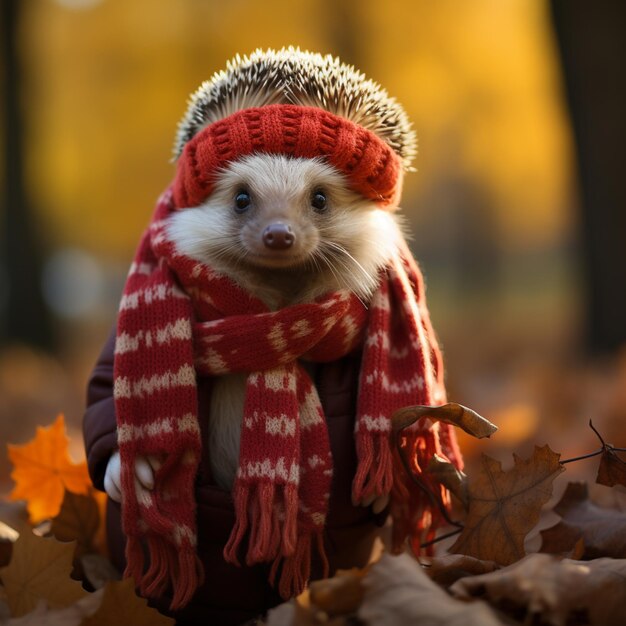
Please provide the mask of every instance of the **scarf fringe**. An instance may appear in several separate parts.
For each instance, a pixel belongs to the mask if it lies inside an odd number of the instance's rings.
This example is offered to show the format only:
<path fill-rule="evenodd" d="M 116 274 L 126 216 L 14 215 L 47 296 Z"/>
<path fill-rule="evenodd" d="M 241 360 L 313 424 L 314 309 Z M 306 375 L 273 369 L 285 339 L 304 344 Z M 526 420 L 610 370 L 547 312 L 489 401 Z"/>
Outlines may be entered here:
<path fill-rule="evenodd" d="M 288 557 L 297 551 L 300 541 L 297 530 L 298 497 L 297 484 L 278 485 L 268 482 L 257 484 L 236 484 L 233 490 L 233 495 L 236 521 L 224 551 L 224 560 L 240 566 L 238 553 L 249 525 L 250 533 L 246 562 L 248 566 L 277 559 L 281 557 Z"/>
<path fill-rule="evenodd" d="M 174 554 L 172 554 L 173 549 L 162 539 L 151 535 L 147 541 L 150 557 L 150 565 L 147 571 L 144 575 L 140 586 L 142 594 L 152 597 L 161 596 L 167 589 L 170 577 L 173 576 L 172 567 Z"/>
<path fill-rule="evenodd" d="M 309 581 L 311 573 L 311 560 L 314 541 L 322 563 L 322 578 L 327 578 L 329 574 L 329 564 L 324 545 L 322 528 L 316 531 L 299 537 L 295 553 L 289 556 L 276 558 L 271 567 L 269 579 L 271 584 L 275 586 L 277 574 L 280 567 L 280 579 L 278 585 L 279 594 L 285 600 L 298 595 L 304 591 Z"/>
<path fill-rule="evenodd" d="M 358 460 L 358 464 L 353 484 L 353 503 L 371 503 L 377 496 L 390 494 L 393 484 L 393 463 L 388 432 L 374 435 L 357 433 L 356 438 L 356 445 Z"/>
<path fill-rule="evenodd" d="M 178 577 L 173 583 L 174 591 L 174 595 L 169 608 L 174 611 L 184 607 L 190 602 L 196 591 L 204 582 L 204 569 L 201 561 L 196 552 L 193 548 L 188 547 L 184 550 L 178 552 Z"/>
<path fill-rule="evenodd" d="M 124 578 L 134 578 L 135 586 L 139 586 L 143 577 L 144 555 L 141 543 L 138 537 L 129 535 L 126 542 L 125 550 L 126 568 L 123 574 Z"/>
<path fill-rule="evenodd" d="M 400 456 L 401 452 L 394 448 L 392 453 L 393 457 L 394 474 L 391 503 L 392 529 L 392 542 L 391 553 L 396 554 L 402 553 L 406 548 L 407 541 L 415 555 L 425 554 L 431 556 L 434 552 L 433 545 L 423 550 L 420 545 L 435 538 L 438 528 L 446 522 L 441 513 L 424 491 L 428 490 L 447 508 L 450 503 L 447 491 L 438 483 L 430 478 L 429 474 L 424 470 L 434 453 L 444 454 L 432 429 L 415 429 L 406 431 L 406 441 L 402 452 L 406 457 L 413 476 L 408 475 Z M 421 484 L 421 489 L 415 481 Z"/>
<path fill-rule="evenodd" d="M 171 585 L 173 593 L 170 609 L 174 611 L 184 607 L 192 598 L 197 589 L 204 583 L 204 569 L 194 547 L 190 545 L 176 547 L 156 535 L 152 535 L 147 540 L 147 545 L 150 555 L 150 565 L 147 571 L 143 574 L 144 554 L 141 542 L 137 537 L 128 537 L 126 547 L 126 554 L 127 566 L 123 576 L 133 578 L 142 595 L 155 598 L 163 595 Z"/>

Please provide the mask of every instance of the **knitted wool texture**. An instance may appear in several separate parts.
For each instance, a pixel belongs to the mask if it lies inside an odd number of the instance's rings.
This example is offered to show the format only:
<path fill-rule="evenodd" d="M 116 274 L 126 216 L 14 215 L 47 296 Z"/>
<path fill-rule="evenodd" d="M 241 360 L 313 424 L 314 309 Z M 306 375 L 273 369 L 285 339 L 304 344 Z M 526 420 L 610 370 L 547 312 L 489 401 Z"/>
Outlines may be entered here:
<path fill-rule="evenodd" d="M 250 154 L 262 152 L 308 158 L 324 155 L 327 161 L 345 175 L 355 191 L 383 206 L 396 207 L 401 190 L 402 168 L 401 159 L 392 148 L 372 132 L 350 121 L 318 108 L 285 104 L 277 104 L 242 110 L 211 124 L 195 135 L 186 145 L 178 161 L 178 170 L 173 189 L 175 202 L 178 207 L 196 206 L 209 196 L 213 188 L 216 172 L 230 161 Z"/>
<path fill-rule="evenodd" d="M 428 318 L 419 270 L 406 251 L 391 261 L 367 310 L 350 292 L 333 292 L 313 303 L 296 305 L 271 313 L 264 304 L 209 267 L 177 253 L 164 230 L 165 219 L 175 209 L 168 192 L 159 201 L 152 224 L 144 236 L 130 270 L 120 308 L 116 346 L 114 394 L 118 421 L 118 440 L 122 464 L 123 520 L 127 541 L 128 571 L 146 595 L 162 595 L 171 584 L 174 609 L 186 605 L 203 578 L 196 551 L 194 479 L 202 448 L 198 423 L 196 374 L 220 375 L 232 372 L 248 372 L 241 440 L 240 466 L 233 491 L 237 521 L 224 552 L 226 560 L 236 563 L 242 553 L 247 563 L 273 562 L 272 576 L 280 572 L 279 591 L 285 597 L 301 592 L 309 577 L 312 545 L 323 555 L 322 535 L 327 511 L 332 472 L 332 461 L 324 416 L 315 387 L 297 360 L 331 361 L 363 345 L 362 365 L 355 431 L 358 465 L 352 492 L 356 501 L 393 491 L 392 512 L 397 547 L 409 536 L 417 542 L 431 521 L 430 504 L 403 471 L 394 470 L 389 439 L 391 413 L 409 404 L 439 404 L 445 401 L 440 356 Z M 423 421 L 407 432 L 404 443 L 418 475 L 435 452 L 462 465 L 450 426 Z M 148 497 L 137 500 L 133 465 L 138 455 L 160 455 L 166 460 L 155 475 L 155 487 Z M 148 545 L 150 568 L 144 573 L 142 539 Z"/>

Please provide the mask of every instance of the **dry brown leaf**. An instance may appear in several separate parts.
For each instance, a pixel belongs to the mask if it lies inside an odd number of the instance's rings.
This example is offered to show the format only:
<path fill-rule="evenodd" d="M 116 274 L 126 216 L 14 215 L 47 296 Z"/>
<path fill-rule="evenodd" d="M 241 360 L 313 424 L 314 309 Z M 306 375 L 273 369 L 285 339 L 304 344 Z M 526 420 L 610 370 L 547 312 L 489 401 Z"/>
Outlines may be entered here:
<path fill-rule="evenodd" d="M 488 605 L 480 601 L 470 603 L 460 602 L 451 597 L 440 587 L 428 578 L 417 561 L 406 553 L 395 557 L 385 553 L 378 562 L 373 565 L 364 579 L 365 595 L 357 616 L 369 626 L 405 626 L 409 624 L 419 624 L 424 626 L 501 626 L 500 622 Z"/>
<path fill-rule="evenodd" d="M 64 608 L 83 598 L 86 594 L 79 583 L 70 579 L 75 543 L 62 543 L 54 539 L 45 539 L 24 531 L 14 545 L 10 565 L 0 570 L 0 577 L 5 587 L 9 606 L 14 617 L 19 617 L 34 610 L 41 599 L 45 600 L 51 609 Z"/>
<path fill-rule="evenodd" d="M 558 525 L 540 532 L 542 544 L 540 552 L 554 555 L 575 560 L 583 560 L 585 557 L 585 544 L 582 536 L 578 531 L 568 532 L 568 528 L 559 528 Z"/>
<path fill-rule="evenodd" d="M 420 560 L 423 565 L 428 565 L 423 569 L 431 579 L 441 585 L 448 587 L 457 580 L 464 577 L 488 573 L 496 570 L 499 566 L 492 561 L 485 561 L 465 555 L 453 554 L 448 554 L 434 557 L 428 559 L 421 556 Z"/>
<path fill-rule="evenodd" d="M 80 563 L 84 577 L 91 585 L 95 589 L 102 589 L 109 581 L 117 581 L 121 580 L 121 575 L 109 560 L 100 554 L 85 554 L 80 559 Z"/>
<path fill-rule="evenodd" d="M 584 555 L 584 542 L 581 529 L 560 522 L 555 525 L 541 532 L 541 547 L 539 551 L 543 553 L 565 556 L 576 550 L 576 546 L 583 546 L 578 551 L 577 558 L 582 558 Z"/>
<path fill-rule="evenodd" d="M 299 595 L 299 596 L 270 610 L 267 615 L 265 622 L 265 626 L 349 626 L 347 619 L 342 616 L 329 619 L 328 615 L 323 612 L 316 612 L 310 605 L 308 598 L 308 590 Z M 251 626 L 255 621 L 250 621 L 243 626 Z"/>
<path fill-rule="evenodd" d="M 155 609 L 148 607 L 147 600 L 136 595 L 133 579 L 126 579 L 120 582 L 110 582 L 104 588 L 102 601 L 97 611 L 91 616 L 85 619 L 80 626 L 109 626 L 117 624 L 132 624 L 132 626 L 174 626 L 174 620 L 161 614 Z"/>
<path fill-rule="evenodd" d="M 269 610 L 265 622 L 266 626 L 300 626 L 306 623 L 297 619 L 297 607 L 295 601 L 291 599 L 291 601 L 281 604 L 274 608 Z"/>
<path fill-rule="evenodd" d="M 330 616 L 339 615 L 346 615 L 355 612 L 361 603 L 364 592 L 362 582 L 367 570 L 354 568 L 350 570 L 338 570 L 334 577 L 312 582 L 309 589 L 310 603 Z"/>
<path fill-rule="evenodd" d="M 392 426 L 394 431 L 402 430 L 422 418 L 440 421 L 456 426 L 473 436 L 477 438 L 489 437 L 497 430 L 497 426 L 468 407 L 455 403 L 450 403 L 437 407 L 420 405 L 405 407 L 395 412 L 392 417 Z"/>
<path fill-rule="evenodd" d="M 241 626 L 349 626 L 353 626 L 355 623 L 353 614 L 345 615 L 330 616 L 323 611 L 316 611 L 311 607 L 301 605 L 297 599 L 293 599 L 274 608 L 269 611 L 264 622 L 258 620 L 252 620 Z"/>
<path fill-rule="evenodd" d="M 612 487 L 616 485 L 621 485 L 626 487 L 626 463 L 619 457 L 615 451 L 607 447 L 602 454 L 600 463 L 596 479 L 596 483 Z"/>
<path fill-rule="evenodd" d="M 462 505 L 467 510 L 469 506 L 468 479 L 466 474 L 457 468 L 451 463 L 435 453 L 428 464 L 428 472 L 433 475 L 436 480 L 458 498 Z"/>
<path fill-rule="evenodd" d="M 81 626 L 83 619 L 89 616 L 95 612 L 100 604 L 102 597 L 101 591 L 96 593 L 88 594 L 83 598 L 70 606 L 62 609 L 49 609 L 43 600 L 39 602 L 35 610 L 21 617 L 8 620 L 5 626 Z"/>
<path fill-rule="evenodd" d="M 68 444 L 63 415 L 59 415 L 54 423 L 48 427 L 38 427 L 35 438 L 25 445 L 8 445 L 9 458 L 15 467 L 11 475 L 16 484 L 10 495 L 11 500 L 26 500 L 30 520 L 34 524 L 53 517 L 59 513 L 65 490 L 81 494 L 87 494 L 91 484 L 85 461 L 75 465 L 70 459 L 67 452 Z"/>
<path fill-rule="evenodd" d="M 565 626 L 570 618 L 579 617 L 586 614 L 592 626 L 604 626 L 624 623 L 623 619 L 626 614 L 626 560 L 606 558 L 583 562 L 566 559 L 560 560 L 553 556 L 544 554 L 533 554 L 510 566 L 495 572 L 461 579 L 450 588 L 455 596 L 468 599 L 474 596 L 488 597 L 492 602 L 509 604 L 526 609 L 528 624 L 534 615 L 553 626 Z"/>
<path fill-rule="evenodd" d="M 586 483 L 569 483 L 563 496 L 553 510 L 563 518 L 558 524 L 542 532 L 542 552 L 559 553 L 572 549 L 577 541 L 582 538 L 584 550 L 581 558 L 592 559 L 605 556 L 622 559 L 626 557 L 626 512 L 602 508 L 590 501 Z"/>
<path fill-rule="evenodd" d="M 60 512 L 52 521 L 51 532 L 59 541 L 77 541 L 75 557 L 79 559 L 83 554 L 95 552 L 94 539 L 100 524 L 100 515 L 97 502 L 91 495 L 84 496 L 66 491 L 64 497 Z"/>
<path fill-rule="evenodd" d="M 482 465 L 477 477 L 469 479 L 469 510 L 462 533 L 449 552 L 465 554 L 486 561 L 490 560 L 502 565 L 513 563 L 524 557 L 524 538 L 539 520 L 541 507 L 548 501 L 552 493 L 552 482 L 564 468 L 559 462 L 560 455 L 554 452 L 547 446 L 535 447 L 532 458 L 524 460 L 514 454 L 514 467 L 506 472 L 502 470 L 501 463 L 482 454 Z"/>
<path fill-rule="evenodd" d="M 369 568 L 360 569 L 354 568 L 350 570 L 338 570 L 334 577 L 312 582 L 307 590 L 294 599 L 271 610 L 267 617 L 267 626 L 349 626 L 362 600 L 364 591 L 362 580 Z"/>

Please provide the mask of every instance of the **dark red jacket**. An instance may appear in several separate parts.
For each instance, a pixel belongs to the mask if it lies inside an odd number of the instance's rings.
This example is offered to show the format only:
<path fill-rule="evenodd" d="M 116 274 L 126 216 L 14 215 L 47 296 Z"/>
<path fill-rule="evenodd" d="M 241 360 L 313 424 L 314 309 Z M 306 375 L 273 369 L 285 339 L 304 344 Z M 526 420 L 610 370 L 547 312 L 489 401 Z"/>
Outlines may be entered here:
<path fill-rule="evenodd" d="M 360 354 L 354 353 L 335 362 L 326 364 L 307 364 L 318 391 L 325 414 L 330 437 L 334 471 L 325 542 L 332 573 L 335 569 L 362 566 L 367 563 L 374 542 L 386 515 L 375 516 L 370 508 L 354 507 L 351 503 L 351 483 L 357 466 L 353 434 L 360 359 Z M 205 566 L 206 582 L 197 592 L 189 606 L 176 615 L 178 624 L 197 624 L 236 625 L 252 619 L 282 601 L 268 582 L 269 566 L 237 567 L 224 561 L 222 552 L 234 523 L 234 511 L 231 495 L 213 484 L 206 455 L 202 458 L 196 481 L 198 537 L 198 552 Z M 109 457 L 116 448 L 116 424 L 113 394 L 113 361 L 115 336 L 113 333 L 106 344 L 89 381 L 86 410 L 83 426 L 89 471 L 95 486 L 102 490 L 105 470 Z M 119 505 L 110 500 L 107 515 L 107 538 L 112 561 L 121 571 L 124 567 L 124 536 L 121 529 Z M 198 378 L 200 424 L 205 442 L 209 407 L 211 378 Z M 321 575 L 320 568 L 314 564 L 313 578 Z M 158 607 L 164 609 L 170 602 L 165 597 Z"/>

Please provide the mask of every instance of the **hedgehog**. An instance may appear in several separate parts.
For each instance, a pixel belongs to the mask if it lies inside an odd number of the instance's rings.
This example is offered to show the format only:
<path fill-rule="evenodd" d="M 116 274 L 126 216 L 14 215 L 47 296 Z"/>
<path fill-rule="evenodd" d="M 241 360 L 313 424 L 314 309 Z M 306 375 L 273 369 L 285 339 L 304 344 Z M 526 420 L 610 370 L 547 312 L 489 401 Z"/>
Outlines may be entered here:
<path fill-rule="evenodd" d="M 430 518 L 430 533 L 439 521 L 431 503 L 392 459 L 390 435 L 392 412 L 406 405 L 445 403 L 441 357 L 425 303 L 422 277 L 406 243 L 406 228 L 398 212 L 403 172 L 410 171 L 417 140 L 404 110 L 383 88 L 340 59 L 290 48 L 237 56 L 193 94 L 177 131 L 173 155 L 178 169 L 173 183 L 162 196 L 131 267 L 120 306 L 109 386 L 116 411 L 108 417 L 117 440 L 111 450 L 86 445 L 94 479 L 122 509 L 126 575 L 132 575 L 143 593 L 174 614 L 181 624 L 192 616 L 219 616 L 220 623 L 239 623 L 302 591 L 309 580 L 345 567 L 365 565 L 386 516 L 393 518 L 393 550 L 400 550 L 407 539 L 417 546 Z M 435 452 L 462 464 L 453 434 L 447 426 L 425 422 L 412 430 L 402 445 L 416 458 L 413 466 L 418 474 Z M 233 523 L 223 538 L 206 518 L 206 507 L 217 507 Z M 223 590 L 247 584 L 248 607 Z M 95 409 L 90 404 L 86 416 L 86 434 Z M 348 537 L 337 538 L 349 526 Z"/>

